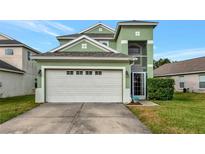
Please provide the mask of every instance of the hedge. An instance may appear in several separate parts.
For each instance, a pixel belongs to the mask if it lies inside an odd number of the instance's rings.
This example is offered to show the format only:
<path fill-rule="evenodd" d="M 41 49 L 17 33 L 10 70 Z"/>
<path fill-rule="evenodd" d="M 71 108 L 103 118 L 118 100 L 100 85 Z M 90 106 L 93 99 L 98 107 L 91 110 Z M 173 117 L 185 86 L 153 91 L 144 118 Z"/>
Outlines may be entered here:
<path fill-rule="evenodd" d="M 174 90 L 174 80 L 172 79 L 153 78 L 149 78 L 151 79 L 148 79 L 148 84 L 147 82 L 148 88 L 148 99 L 151 100 L 171 100 L 173 98 Z"/>

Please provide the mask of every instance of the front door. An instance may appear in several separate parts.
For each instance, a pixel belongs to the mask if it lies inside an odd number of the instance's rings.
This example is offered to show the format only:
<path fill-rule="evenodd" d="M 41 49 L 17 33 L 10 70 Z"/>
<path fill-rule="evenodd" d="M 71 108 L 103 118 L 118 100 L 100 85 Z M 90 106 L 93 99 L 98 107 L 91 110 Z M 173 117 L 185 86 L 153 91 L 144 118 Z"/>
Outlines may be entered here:
<path fill-rule="evenodd" d="M 132 96 L 136 96 L 140 99 L 146 99 L 146 73 L 144 72 L 133 72 L 132 75 Z"/>

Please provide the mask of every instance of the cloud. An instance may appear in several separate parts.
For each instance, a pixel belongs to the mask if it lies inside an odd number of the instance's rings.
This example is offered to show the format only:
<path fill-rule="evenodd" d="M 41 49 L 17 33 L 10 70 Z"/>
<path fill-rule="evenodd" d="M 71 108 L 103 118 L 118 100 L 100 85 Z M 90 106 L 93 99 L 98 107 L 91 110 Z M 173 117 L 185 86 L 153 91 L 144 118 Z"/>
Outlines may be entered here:
<path fill-rule="evenodd" d="M 73 32 L 74 30 L 73 28 L 69 27 L 58 22 L 52 21 L 41 21 L 33 20 L 35 21 L 31 20 L 19 20 L 14 21 L 4 21 L 6 22 L 21 28 L 29 30 L 35 32 L 42 33 L 50 35 L 55 36 L 59 35 L 65 32 L 68 33 Z"/>
<path fill-rule="evenodd" d="M 177 50 L 169 51 L 161 53 L 156 53 L 154 56 L 155 59 L 164 58 L 168 58 L 172 60 L 178 60 L 176 61 L 182 60 L 194 58 L 198 57 L 202 57 L 205 56 L 205 48 L 192 48 L 194 49 L 189 49 Z"/>

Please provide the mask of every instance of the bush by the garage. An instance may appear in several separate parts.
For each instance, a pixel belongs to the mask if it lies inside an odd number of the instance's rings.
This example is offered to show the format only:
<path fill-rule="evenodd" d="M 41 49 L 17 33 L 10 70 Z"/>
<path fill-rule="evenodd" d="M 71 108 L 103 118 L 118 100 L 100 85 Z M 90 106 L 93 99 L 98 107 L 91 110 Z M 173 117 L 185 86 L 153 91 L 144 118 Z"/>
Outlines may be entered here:
<path fill-rule="evenodd" d="M 151 79 L 148 79 L 148 99 L 153 100 L 171 100 L 173 98 L 174 90 L 174 80 L 172 79 L 153 78 L 149 78 Z"/>

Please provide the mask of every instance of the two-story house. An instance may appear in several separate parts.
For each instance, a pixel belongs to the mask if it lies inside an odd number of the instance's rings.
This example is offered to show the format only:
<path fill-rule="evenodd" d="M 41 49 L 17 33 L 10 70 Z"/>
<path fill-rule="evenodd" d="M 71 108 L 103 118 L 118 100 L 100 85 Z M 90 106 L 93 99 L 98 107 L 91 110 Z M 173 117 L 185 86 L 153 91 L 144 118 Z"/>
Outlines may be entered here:
<path fill-rule="evenodd" d="M 39 53 L 38 51 L 4 34 L 0 34 L 0 98 L 16 96 L 24 95 L 33 94 L 35 90 L 35 83 L 37 75 L 37 69 L 36 62 L 32 60 L 31 59 L 31 55 L 34 55 Z"/>
<path fill-rule="evenodd" d="M 157 24 L 156 22 L 134 21 L 126 21 L 122 22 L 118 22 L 117 26 L 115 30 L 101 23 L 95 25 L 76 34 L 59 36 L 57 38 L 61 45 L 57 47 L 49 52 L 37 55 L 31 57 L 37 61 L 40 72 L 38 76 L 38 87 L 36 90 L 36 102 L 61 103 L 90 102 L 113 103 L 111 102 L 126 103 L 130 102 L 133 96 L 137 97 L 140 99 L 146 99 L 146 78 L 153 78 L 153 29 Z"/>

